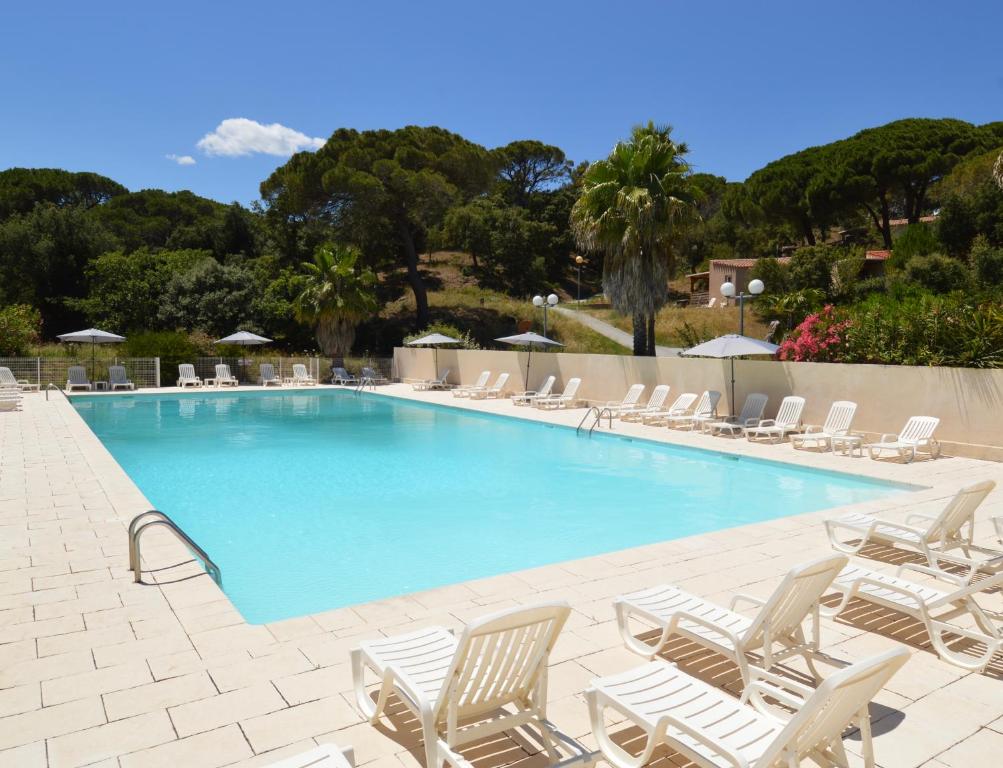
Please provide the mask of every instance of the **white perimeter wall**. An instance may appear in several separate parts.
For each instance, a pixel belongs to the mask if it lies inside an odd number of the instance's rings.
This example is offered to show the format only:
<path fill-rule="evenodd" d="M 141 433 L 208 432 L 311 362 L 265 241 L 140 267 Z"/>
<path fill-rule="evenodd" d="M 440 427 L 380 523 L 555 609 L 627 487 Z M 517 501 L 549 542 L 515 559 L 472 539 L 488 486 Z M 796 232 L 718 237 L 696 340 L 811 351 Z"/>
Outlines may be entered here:
<path fill-rule="evenodd" d="M 1003 461 L 1003 370 L 781 362 L 775 361 L 735 360 L 737 408 L 749 392 L 763 392 L 770 397 L 766 416 L 773 416 L 783 396 L 797 394 L 807 398 L 804 417 L 806 424 L 821 424 L 833 400 L 846 399 L 859 403 L 853 429 L 873 435 L 898 431 L 911 415 L 932 415 L 942 419 L 937 434 L 947 453 Z M 619 400 L 632 382 L 646 384 L 645 398 L 656 384 L 671 385 L 670 401 L 681 392 L 715 389 L 723 393 L 719 411 L 727 413 L 730 388 L 730 361 L 699 358 L 656 358 L 610 355 L 533 352 L 528 389 L 536 388 L 548 374 L 557 376 L 555 392 L 560 392 L 568 378 L 582 377 L 581 397 L 594 401 Z M 504 370 L 510 372 L 509 389 L 513 391 L 524 389 L 528 352 L 438 349 L 438 369 L 450 368 L 450 383 L 472 383 L 481 370 L 492 370 L 492 379 Z M 402 378 L 431 378 L 435 375 L 432 349 L 395 348 L 394 358 L 397 375 Z"/>

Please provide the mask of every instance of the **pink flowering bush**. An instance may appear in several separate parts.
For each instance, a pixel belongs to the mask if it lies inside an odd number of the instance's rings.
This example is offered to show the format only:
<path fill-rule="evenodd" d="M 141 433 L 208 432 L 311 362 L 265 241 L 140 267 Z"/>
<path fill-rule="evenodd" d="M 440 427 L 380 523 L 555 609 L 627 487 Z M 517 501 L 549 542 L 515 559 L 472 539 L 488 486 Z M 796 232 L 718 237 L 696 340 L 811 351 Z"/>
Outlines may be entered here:
<path fill-rule="evenodd" d="M 845 339 L 846 330 L 851 326 L 850 320 L 841 320 L 837 318 L 832 305 L 826 305 L 820 312 L 809 314 L 781 344 L 777 354 L 780 360 L 788 360 L 800 362 L 835 362 L 839 357 L 840 349 Z"/>

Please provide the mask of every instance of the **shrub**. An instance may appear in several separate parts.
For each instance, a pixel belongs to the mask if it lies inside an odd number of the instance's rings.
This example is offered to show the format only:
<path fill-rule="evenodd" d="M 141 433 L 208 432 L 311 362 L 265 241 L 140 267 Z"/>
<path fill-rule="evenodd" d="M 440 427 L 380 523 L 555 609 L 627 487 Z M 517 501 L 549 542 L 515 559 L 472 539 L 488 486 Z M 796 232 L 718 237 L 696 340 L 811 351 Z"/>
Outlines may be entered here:
<path fill-rule="evenodd" d="M 418 332 L 405 336 L 403 340 L 405 344 L 428 335 L 437 333 L 460 340 L 458 344 L 440 345 L 444 348 L 469 349 L 474 350 L 481 349 L 480 345 L 473 339 L 468 331 L 462 332 L 453 325 L 446 323 L 432 323 L 424 329 Z"/>
<path fill-rule="evenodd" d="M 32 346 L 40 342 L 41 316 L 38 310 L 30 306 L 22 304 L 14 304 L 0 309 L 0 356 L 25 356 L 29 354 Z"/>
<path fill-rule="evenodd" d="M 934 253 L 929 255 L 914 257 L 909 263 L 906 272 L 908 279 L 922 286 L 935 293 L 941 294 L 964 288 L 969 282 L 970 274 L 968 268 L 962 262 L 941 254 Z"/>
<path fill-rule="evenodd" d="M 1003 289 L 1003 247 L 992 248 L 987 238 L 983 235 L 979 235 L 973 243 L 970 255 L 977 283 L 982 287 L 988 289 Z"/>
<path fill-rule="evenodd" d="M 850 321 L 839 318 L 832 305 L 826 305 L 820 312 L 809 314 L 782 343 L 778 352 L 779 359 L 801 362 L 833 362 L 838 360 L 846 331 L 851 325 Z"/>
<path fill-rule="evenodd" d="M 179 363 L 191 363 L 206 351 L 200 340 L 178 331 L 148 331 L 130 334 L 123 345 L 123 351 L 126 357 L 161 357 L 161 382 L 168 384 L 177 379 Z"/>
<path fill-rule="evenodd" d="M 910 224 L 901 235 L 894 240 L 892 263 L 896 268 L 905 268 L 914 257 L 932 254 L 940 249 L 940 243 L 936 233 L 933 228 L 925 224 Z"/>

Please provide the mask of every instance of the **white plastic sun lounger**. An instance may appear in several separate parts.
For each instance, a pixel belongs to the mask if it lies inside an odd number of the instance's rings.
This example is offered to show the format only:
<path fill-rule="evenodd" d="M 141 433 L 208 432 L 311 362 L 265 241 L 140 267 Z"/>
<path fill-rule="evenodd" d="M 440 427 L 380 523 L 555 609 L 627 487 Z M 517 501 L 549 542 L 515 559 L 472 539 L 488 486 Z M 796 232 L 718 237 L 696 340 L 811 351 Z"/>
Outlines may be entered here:
<path fill-rule="evenodd" d="M 1003 552 L 975 546 L 973 542 L 976 510 L 996 486 L 996 482 L 988 480 L 961 488 L 938 515 L 915 513 L 908 515 L 902 523 L 860 513 L 853 513 L 837 518 L 825 519 L 824 524 L 833 549 L 849 554 L 857 554 L 866 545 L 875 542 L 898 546 L 924 555 L 931 566 L 938 567 L 938 562 L 952 557 L 943 558 L 944 554 L 959 548 L 970 559 L 975 552 L 989 558 L 981 563 L 981 569 L 998 570 L 1003 567 Z M 849 531 L 857 540 L 857 544 L 840 538 L 840 531 Z"/>
<path fill-rule="evenodd" d="M 341 385 L 354 384 L 358 384 L 359 382 L 358 378 L 348 372 L 346 368 L 342 367 L 332 367 L 332 383 Z"/>
<path fill-rule="evenodd" d="M 455 388 L 451 391 L 454 397 L 468 397 L 471 391 L 484 388 L 487 384 L 491 374 L 489 370 L 485 370 L 480 373 L 478 377 L 472 385 L 462 385 Z"/>
<path fill-rule="evenodd" d="M 927 416 L 912 416 L 899 434 L 884 433 L 879 441 L 867 446 L 871 459 L 879 459 L 883 451 L 890 451 L 909 462 L 914 461 L 919 451 L 924 451 L 932 458 L 936 458 L 940 452 L 940 446 L 933 436 L 936 429 L 939 424 L 939 418 Z"/>
<path fill-rule="evenodd" d="M 823 425 L 808 425 L 803 432 L 790 435 L 791 443 L 794 448 L 820 448 L 824 450 L 832 450 L 832 441 L 834 437 L 843 437 L 849 434 L 850 428 L 858 405 L 851 401 L 834 401 Z"/>
<path fill-rule="evenodd" d="M 259 383 L 263 386 L 268 386 L 273 385 L 278 386 L 282 386 L 281 380 L 276 376 L 275 372 L 274 365 L 270 363 L 261 363 L 259 366 Z"/>
<path fill-rule="evenodd" d="M 692 430 L 699 428 L 705 423 L 717 420 L 716 409 L 721 396 L 721 392 L 713 391 L 703 391 L 692 412 L 679 415 L 665 417 L 664 422 L 669 428 L 686 428 Z"/>
<path fill-rule="evenodd" d="M 788 396 L 783 398 L 776 418 L 763 420 L 758 425 L 744 429 L 744 433 L 749 441 L 767 439 L 773 442 L 782 442 L 788 434 L 799 432 L 801 428 L 801 417 L 805 404 L 805 398 L 797 396 Z"/>
<path fill-rule="evenodd" d="M 215 365 L 215 376 L 214 383 L 216 387 L 231 386 L 235 387 L 238 386 L 238 380 L 232 375 L 228 364 L 223 363 Z"/>
<path fill-rule="evenodd" d="M 177 381 L 177 386 L 182 388 L 189 387 L 202 387 L 202 380 L 195 374 L 194 364 L 179 364 L 178 369 L 179 373 L 179 377 Z"/>
<path fill-rule="evenodd" d="M 92 386 L 87 377 L 86 371 L 83 366 L 70 366 L 68 369 L 68 378 L 66 388 L 67 391 L 83 390 L 90 391 Z"/>
<path fill-rule="evenodd" d="M 667 418 L 681 416 L 690 413 L 692 408 L 698 397 L 695 393 L 682 393 L 676 399 L 668 408 L 647 413 L 641 415 L 641 422 L 646 425 L 653 425 L 665 424 Z"/>
<path fill-rule="evenodd" d="M 556 376 L 550 375 L 544 381 L 538 390 L 529 390 L 518 393 L 511 394 L 512 404 L 518 406 L 530 405 L 537 399 L 548 397 L 551 395 L 553 386 L 556 380 Z"/>
<path fill-rule="evenodd" d="M 371 367 L 363 367 L 361 373 L 361 380 L 368 384 L 381 385 L 389 383 L 389 379 L 384 376 Z"/>
<path fill-rule="evenodd" d="M 816 690 L 752 666 L 750 678 L 740 698 L 712 686 L 659 659 L 619 675 L 594 680 L 586 693 L 593 733 L 603 756 L 614 768 L 640 768 L 650 760 L 656 747 L 664 743 L 685 758 L 687 763 L 704 768 L 797 768 L 804 765 L 849 766 L 841 737 L 849 726 L 859 726 L 864 768 L 875 766 L 868 708 L 869 703 L 906 662 L 910 654 L 900 647 L 855 663 L 830 675 Z M 644 732 L 646 741 L 638 756 L 629 753 L 611 739 L 603 712 L 612 708 Z M 794 713 L 788 714 L 771 705 L 768 700 L 779 702 Z"/>
<path fill-rule="evenodd" d="M 614 601 L 619 631 L 628 649 L 653 659 L 673 636 L 681 636 L 733 660 L 747 681 L 747 653 L 760 652 L 763 656 L 763 666 L 768 669 L 777 662 L 792 655 L 802 655 L 817 679 L 813 656 L 819 651 L 819 600 L 848 560 L 844 555 L 831 555 L 792 568 L 767 600 L 741 594 L 734 595 L 727 609 L 670 585 L 663 585 L 618 597 Z M 660 636 L 652 643 L 641 641 L 631 632 L 631 618 L 658 630 Z M 734 611 L 739 602 L 747 602 L 759 608 L 752 619 Z M 807 638 L 802 624 L 811 617 L 811 635 Z"/>
<path fill-rule="evenodd" d="M 745 428 L 756 426 L 760 423 L 769 397 L 761 393 L 753 393 L 748 395 L 738 416 L 730 416 L 723 420 L 705 423 L 705 430 L 711 434 L 730 435 L 740 435 Z"/>
<path fill-rule="evenodd" d="M 483 389 L 471 391 L 470 399 L 497 399 L 501 397 L 508 380 L 509 376 L 508 372 L 504 372 L 499 375 L 494 384 Z"/>
<path fill-rule="evenodd" d="M 27 379 L 17 379 L 12 372 L 10 368 L 6 367 L 0 367 L 0 387 L 15 387 L 23 392 L 26 391 L 39 391 L 39 385 L 30 383 Z"/>
<path fill-rule="evenodd" d="M 342 748 L 332 744 L 321 744 L 321 745 L 287 758 L 267 764 L 264 768 L 354 768 L 355 763 L 354 752 L 351 747 Z"/>
<path fill-rule="evenodd" d="M 21 405 L 22 395 L 20 388 L 8 386 L 0 386 L 0 411 L 13 411 L 18 409 Z"/>
<path fill-rule="evenodd" d="M 1003 573 L 972 583 L 967 578 L 950 574 L 936 568 L 907 563 L 899 567 L 894 575 L 878 572 L 856 564 L 849 564 L 832 583 L 832 589 L 844 595 L 835 607 L 821 609 L 823 616 L 836 616 L 846 608 L 852 599 L 857 598 L 907 615 L 923 624 L 939 657 L 948 662 L 970 670 L 984 671 L 996 653 L 1003 649 L 1003 626 L 998 626 L 974 599 L 978 593 L 1003 586 Z M 985 646 L 984 652 L 967 654 L 951 648 L 950 634 L 962 641 L 974 641 Z M 902 577 L 908 571 L 931 577 L 939 581 L 938 585 L 918 584 Z M 966 626 L 958 626 L 950 621 L 963 616 L 967 619 Z"/>
<path fill-rule="evenodd" d="M 437 379 L 410 380 L 413 391 L 424 391 L 444 389 L 448 389 L 450 386 L 447 381 L 450 370 L 448 368 L 443 370 Z"/>
<path fill-rule="evenodd" d="M 125 367 L 120 365 L 113 365 L 109 367 L 109 386 L 112 391 L 121 389 L 128 390 L 135 390 L 135 386 L 133 382 L 128 379 Z"/>
<path fill-rule="evenodd" d="M 432 627 L 397 636 L 366 641 L 350 653 L 357 706 L 373 725 L 378 721 L 392 692 L 418 717 L 425 748 L 425 766 L 440 768 L 445 761 L 455 768 L 470 765 L 455 752 L 457 746 L 492 734 L 535 723 L 550 758 L 558 760 L 553 737 L 561 738 L 546 718 L 548 658 L 571 609 L 566 603 L 560 602 L 504 610 L 469 623 L 458 638 L 443 627 Z M 375 706 L 365 688 L 365 671 L 368 667 L 381 683 Z"/>
<path fill-rule="evenodd" d="M 297 363 L 292 365 L 293 374 L 291 378 L 291 383 L 298 385 L 307 385 L 312 386 L 317 384 L 316 380 L 308 371 L 305 364 Z"/>
<path fill-rule="evenodd" d="M 577 398 L 577 393 L 581 383 L 581 378 L 575 377 L 570 379 L 561 395 L 553 395 L 549 397 L 536 399 L 533 403 L 534 407 L 541 409 L 563 409 L 577 407 L 580 402 Z"/>
<path fill-rule="evenodd" d="M 623 413 L 632 411 L 640 408 L 639 401 L 645 389 L 645 385 L 641 384 L 634 384 L 628 390 L 622 401 L 608 401 L 599 407 L 604 410 L 608 410 L 612 416 L 618 417 Z"/>
<path fill-rule="evenodd" d="M 630 410 L 619 412 L 619 418 L 624 421 L 640 422 L 646 416 L 659 412 L 664 406 L 665 401 L 671 389 L 669 385 L 662 384 L 657 386 L 653 389 L 648 401 L 644 406 L 638 406 Z"/>

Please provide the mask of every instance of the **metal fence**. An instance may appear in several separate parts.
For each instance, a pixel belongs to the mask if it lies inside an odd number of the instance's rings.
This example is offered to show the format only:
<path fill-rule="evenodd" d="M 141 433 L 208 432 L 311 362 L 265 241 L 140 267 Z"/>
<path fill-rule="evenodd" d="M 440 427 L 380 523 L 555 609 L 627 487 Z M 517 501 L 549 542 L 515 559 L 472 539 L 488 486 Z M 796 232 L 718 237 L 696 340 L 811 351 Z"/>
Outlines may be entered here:
<path fill-rule="evenodd" d="M 72 366 L 84 366 L 89 381 L 99 387 L 109 381 L 109 366 L 120 365 L 125 367 L 128 380 L 132 381 L 136 388 L 160 387 L 160 359 L 155 357 L 151 358 L 114 358 L 99 357 L 93 360 L 88 357 L 75 358 L 69 357 L 0 357 L 0 367 L 8 367 L 18 380 L 24 380 L 43 388 L 51 382 L 63 388 L 68 380 L 68 369 Z"/>

